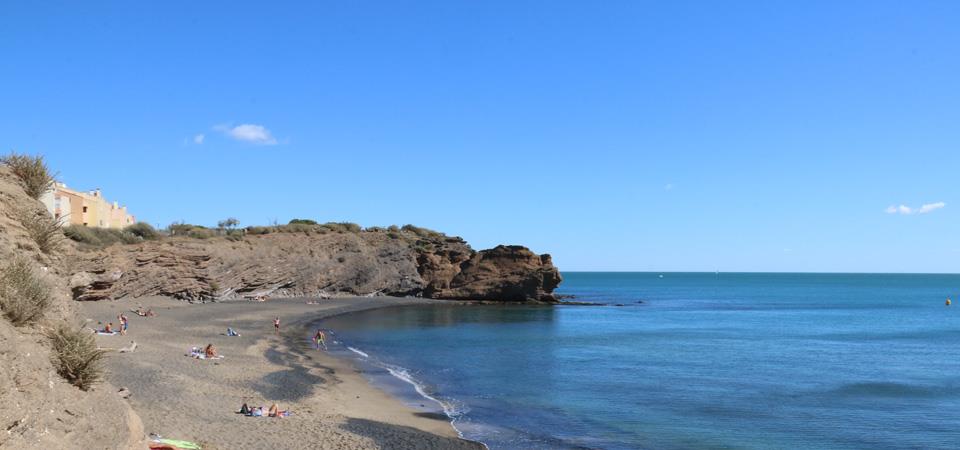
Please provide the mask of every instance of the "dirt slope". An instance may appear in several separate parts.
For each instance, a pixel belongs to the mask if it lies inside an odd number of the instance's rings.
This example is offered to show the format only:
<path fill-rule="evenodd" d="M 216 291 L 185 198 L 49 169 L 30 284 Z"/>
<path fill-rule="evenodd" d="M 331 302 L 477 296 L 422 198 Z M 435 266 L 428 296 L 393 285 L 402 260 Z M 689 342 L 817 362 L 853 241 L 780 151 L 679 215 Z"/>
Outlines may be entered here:
<path fill-rule="evenodd" d="M 84 392 L 64 381 L 56 372 L 51 362 L 51 350 L 44 331 L 64 320 L 75 320 L 76 310 L 68 289 L 61 257 L 44 255 L 36 249 L 17 218 L 17 212 L 27 208 L 42 208 L 41 204 L 27 196 L 7 167 L 0 165 L 0 264 L 5 264 L 16 256 L 26 257 L 35 264 L 37 270 L 51 286 L 53 291 L 53 306 L 37 326 L 16 328 L 4 318 L 0 318 L 0 425 L 0 447 L 13 449 L 80 448 L 115 449 L 147 448 L 140 420 L 127 403 L 116 394 L 117 388 L 108 384 L 100 384 L 90 391 Z"/>

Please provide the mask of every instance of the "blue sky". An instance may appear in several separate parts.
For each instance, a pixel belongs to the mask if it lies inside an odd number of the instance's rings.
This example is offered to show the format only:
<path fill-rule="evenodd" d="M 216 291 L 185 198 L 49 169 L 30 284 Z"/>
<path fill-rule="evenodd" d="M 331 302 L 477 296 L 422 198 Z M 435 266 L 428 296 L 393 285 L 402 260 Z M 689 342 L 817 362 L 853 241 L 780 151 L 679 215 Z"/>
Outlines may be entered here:
<path fill-rule="evenodd" d="M 211 225 L 232 215 L 248 226 L 299 217 L 374 225 L 412 223 L 462 236 L 478 248 L 513 242 L 552 254 L 562 270 L 647 270 L 957 272 L 960 255 L 960 29 L 960 3 L 944 1 L 671 2 L 445 1 L 189 2 L 3 2 L 0 6 L 0 147 L 45 155 L 67 184 L 80 189 L 99 187 L 146 221 L 163 226 L 178 220 Z M 911 214 L 886 212 L 903 204 Z"/>

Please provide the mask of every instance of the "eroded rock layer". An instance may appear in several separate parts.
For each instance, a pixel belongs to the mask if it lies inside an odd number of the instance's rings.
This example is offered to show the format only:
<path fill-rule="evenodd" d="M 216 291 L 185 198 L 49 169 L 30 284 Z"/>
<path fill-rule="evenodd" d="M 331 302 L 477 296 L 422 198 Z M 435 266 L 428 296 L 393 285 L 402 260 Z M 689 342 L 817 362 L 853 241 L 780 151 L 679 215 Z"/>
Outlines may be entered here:
<path fill-rule="evenodd" d="M 83 301 L 154 295 L 166 295 L 189 300 L 225 299 L 263 295 L 291 297 L 319 297 L 345 295 L 420 295 L 433 298 L 514 301 L 555 301 L 552 292 L 562 278 L 548 255 L 538 255 L 521 246 L 504 246 L 477 252 L 459 238 L 435 234 L 424 236 L 409 232 L 362 231 L 358 232 L 307 232 L 248 235 L 239 240 L 170 238 L 130 245 L 116 245 L 99 250 L 78 253 L 71 285 L 75 299 Z"/>

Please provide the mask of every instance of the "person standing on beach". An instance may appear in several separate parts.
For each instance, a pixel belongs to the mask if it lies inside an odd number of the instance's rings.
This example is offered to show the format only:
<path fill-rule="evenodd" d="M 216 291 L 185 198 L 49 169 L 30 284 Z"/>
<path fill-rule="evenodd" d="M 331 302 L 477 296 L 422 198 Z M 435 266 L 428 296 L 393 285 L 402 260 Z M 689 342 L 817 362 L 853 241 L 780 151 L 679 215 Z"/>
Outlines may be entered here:
<path fill-rule="evenodd" d="M 319 350 L 322 344 L 324 350 L 328 350 L 325 344 L 325 336 L 322 330 L 323 329 L 318 329 L 314 337 L 314 340 L 316 345 L 316 349 Z"/>
<path fill-rule="evenodd" d="M 280 319 L 278 315 L 274 320 L 275 334 L 278 334 L 279 336 L 280 330 Z"/>
<path fill-rule="evenodd" d="M 128 328 L 128 318 L 121 312 L 118 316 L 118 320 L 120 324 L 120 333 L 121 335 L 125 335 Z"/>

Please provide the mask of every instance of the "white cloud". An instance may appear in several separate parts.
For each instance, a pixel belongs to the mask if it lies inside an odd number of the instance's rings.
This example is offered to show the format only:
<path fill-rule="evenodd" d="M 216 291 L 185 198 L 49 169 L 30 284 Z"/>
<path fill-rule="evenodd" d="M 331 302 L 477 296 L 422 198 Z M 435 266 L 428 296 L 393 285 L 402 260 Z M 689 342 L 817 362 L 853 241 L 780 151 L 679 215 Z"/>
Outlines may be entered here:
<path fill-rule="evenodd" d="M 926 214 L 945 207 L 946 206 L 945 202 L 937 202 L 921 205 L 919 208 L 915 208 L 904 205 L 892 205 L 886 208 L 885 212 L 889 214 L 899 214 L 903 215 Z"/>
<path fill-rule="evenodd" d="M 193 137 L 193 142 L 196 144 L 203 144 L 205 137 L 205 135 L 201 133 L 202 134 L 198 134 Z"/>
<path fill-rule="evenodd" d="M 242 124 L 237 126 L 219 125 L 213 127 L 214 130 L 222 132 L 229 137 L 239 141 L 262 145 L 275 145 L 279 142 L 277 140 L 268 129 L 261 125 L 249 124 Z"/>
<path fill-rule="evenodd" d="M 937 203 L 926 204 L 922 205 L 917 212 L 921 214 L 928 213 L 938 209 L 944 208 L 946 204 L 943 202 L 935 202 Z"/>

